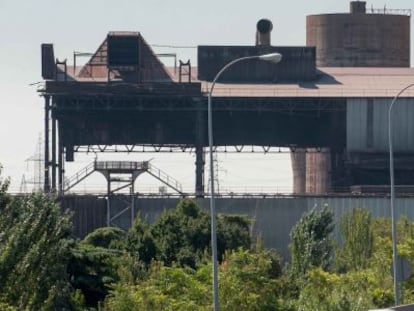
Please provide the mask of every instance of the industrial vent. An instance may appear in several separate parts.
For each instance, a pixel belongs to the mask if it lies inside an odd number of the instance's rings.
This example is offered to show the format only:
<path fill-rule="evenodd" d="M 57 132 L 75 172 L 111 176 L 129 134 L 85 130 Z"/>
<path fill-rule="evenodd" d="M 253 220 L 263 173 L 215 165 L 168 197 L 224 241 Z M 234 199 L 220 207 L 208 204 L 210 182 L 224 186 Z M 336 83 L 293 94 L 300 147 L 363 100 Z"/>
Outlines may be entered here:
<path fill-rule="evenodd" d="M 350 12 L 351 14 L 358 13 L 366 13 L 366 2 L 364 1 L 351 1 L 350 4 Z"/>
<path fill-rule="evenodd" d="M 131 70 L 136 70 L 137 67 L 139 67 L 140 59 L 139 39 L 138 35 L 132 35 L 112 34 L 110 33 L 107 38 L 108 58 L 107 56 L 108 68 L 112 69 Z"/>
<path fill-rule="evenodd" d="M 53 44 L 42 44 L 41 47 L 42 69 L 42 78 L 46 80 L 50 80 L 55 78 L 55 72 L 56 68 L 55 64 L 54 53 Z"/>

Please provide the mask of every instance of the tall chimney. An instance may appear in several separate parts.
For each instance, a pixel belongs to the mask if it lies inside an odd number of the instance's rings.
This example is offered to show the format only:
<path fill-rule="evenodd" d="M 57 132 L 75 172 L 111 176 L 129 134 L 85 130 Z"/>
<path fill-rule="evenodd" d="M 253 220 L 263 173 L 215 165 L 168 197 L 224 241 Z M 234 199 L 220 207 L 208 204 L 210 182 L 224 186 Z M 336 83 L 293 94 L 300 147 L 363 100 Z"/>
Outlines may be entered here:
<path fill-rule="evenodd" d="M 356 13 L 360 13 L 365 14 L 366 12 L 366 2 L 364 1 L 351 1 L 350 4 L 350 13 L 352 14 Z"/>
<path fill-rule="evenodd" d="M 256 36 L 256 45 L 270 46 L 271 42 L 271 38 L 270 35 L 273 28 L 273 25 L 271 21 L 267 19 L 261 19 L 257 22 L 256 29 L 257 27 Z"/>

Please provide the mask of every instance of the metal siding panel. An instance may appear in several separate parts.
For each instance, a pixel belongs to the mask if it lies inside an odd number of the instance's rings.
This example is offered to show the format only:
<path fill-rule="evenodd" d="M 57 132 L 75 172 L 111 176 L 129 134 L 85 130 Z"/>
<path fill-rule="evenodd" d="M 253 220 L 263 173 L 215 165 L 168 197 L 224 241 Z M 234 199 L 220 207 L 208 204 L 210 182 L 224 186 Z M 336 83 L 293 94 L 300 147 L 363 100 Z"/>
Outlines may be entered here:
<path fill-rule="evenodd" d="M 218 198 L 216 201 L 217 213 L 245 215 L 253 220 L 251 230 L 254 242 L 257 236 L 261 236 L 265 247 L 276 249 L 281 256 L 287 260 L 289 256 L 288 246 L 290 242 L 290 232 L 292 228 L 300 219 L 304 213 L 315 206 L 320 207 L 327 205 L 334 212 L 334 222 L 338 223 L 344 213 L 356 207 L 367 208 L 372 212 L 373 218 L 381 217 L 390 218 L 390 201 L 388 197 L 302 197 L 298 198 Z M 106 205 L 105 200 L 90 196 L 66 197 L 62 200 L 63 207 L 74 211 L 74 232 L 78 237 L 82 237 L 93 230 L 106 225 Z M 180 199 L 175 198 L 143 198 L 137 197 L 135 201 L 135 208 L 142 218 L 152 222 L 166 209 L 170 209 L 176 206 Z M 414 198 L 395 198 L 396 219 L 404 217 L 414 221 Z M 209 212 L 209 198 L 197 200 L 199 206 Z M 334 236 L 339 242 L 341 238 L 337 227 Z M 129 218 L 128 213 L 121 217 Z"/>
<path fill-rule="evenodd" d="M 363 152 L 369 151 L 384 152 L 388 152 L 388 110 L 392 99 L 386 98 L 378 98 L 374 99 L 373 132 L 373 148 L 368 148 L 367 143 L 367 104 L 366 99 L 360 98 L 355 99 L 348 99 L 347 104 L 347 148 L 348 152 L 354 152 L 358 151 Z M 408 98 L 400 98 L 393 109 L 393 144 L 395 152 L 414 152 L 414 126 L 413 122 L 414 116 L 414 99 Z"/>
<path fill-rule="evenodd" d="M 292 227 L 301 217 L 306 210 L 306 199 L 301 198 L 257 199 L 259 198 L 242 199 L 218 198 L 216 204 L 218 213 L 233 214 L 240 214 L 245 215 L 254 220 L 251 229 L 254 242 L 257 236 L 260 236 L 265 247 L 276 249 L 282 257 L 287 259 L 289 255 L 287 246 L 290 242 L 290 232 Z M 209 200 L 204 198 L 202 206 L 207 209 L 209 205 Z"/>
<path fill-rule="evenodd" d="M 351 98 L 347 100 L 347 151 L 357 151 L 366 149 L 366 137 L 367 133 L 366 129 L 367 109 L 367 104 L 366 99 L 356 98 Z"/>
<path fill-rule="evenodd" d="M 374 151 L 380 151 L 384 152 L 388 150 L 388 104 L 386 99 L 375 99 L 374 102 Z"/>
<path fill-rule="evenodd" d="M 221 82 L 241 83 L 250 82 L 256 83 L 258 82 L 273 83 L 276 81 L 313 81 L 316 75 L 315 57 L 315 47 L 286 47 L 264 46 L 198 46 L 198 80 L 212 81 L 221 68 L 231 61 L 244 56 L 253 56 L 277 52 L 283 55 L 281 62 L 277 64 L 271 64 L 258 60 L 249 60 L 235 64 L 224 73 L 220 78 Z"/>
<path fill-rule="evenodd" d="M 396 103 L 393 109 L 393 146 L 395 152 L 414 152 L 414 137 L 413 133 L 414 129 L 412 120 L 414 119 L 414 103 L 412 99 L 400 98 Z M 375 100 L 374 133 L 374 145 L 376 151 L 384 152 L 388 152 L 388 111 L 391 100 L 382 98 Z"/>

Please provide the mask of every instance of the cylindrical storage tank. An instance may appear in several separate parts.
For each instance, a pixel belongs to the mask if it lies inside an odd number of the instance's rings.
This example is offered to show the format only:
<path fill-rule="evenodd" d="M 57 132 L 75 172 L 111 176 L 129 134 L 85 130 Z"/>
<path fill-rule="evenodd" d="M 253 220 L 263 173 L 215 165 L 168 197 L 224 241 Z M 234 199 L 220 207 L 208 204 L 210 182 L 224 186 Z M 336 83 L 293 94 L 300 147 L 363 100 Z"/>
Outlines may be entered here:
<path fill-rule="evenodd" d="M 331 156 L 329 148 L 323 148 L 319 149 L 315 148 L 308 148 L 306 154 L 306 194 L 325 194 L 330 192 L 331 186 Z"/>
<path fill-rule="evenodd" d="M 291 161 L 293 176 L 293 194 L 306 194 L 306 149 L 302 148 L 298 148 L 296 149 L 291 149 L 290 158 L 291 156 Z"/>
<path fill-rule="evenodd" d="M 307 16 L 307 35 L 306 42 L 307 46 L 316 46 L 316 66 L 321 67 L 410 67 L 410 16 L 406 15 L 388 14 L 393 11 L 384 9 L 383 14 L 364 13 L 365 9 L 364 2 L 359 2 L 363 5 L 351 5 L 351 10 L 355 13 L 313 15 Z"/>

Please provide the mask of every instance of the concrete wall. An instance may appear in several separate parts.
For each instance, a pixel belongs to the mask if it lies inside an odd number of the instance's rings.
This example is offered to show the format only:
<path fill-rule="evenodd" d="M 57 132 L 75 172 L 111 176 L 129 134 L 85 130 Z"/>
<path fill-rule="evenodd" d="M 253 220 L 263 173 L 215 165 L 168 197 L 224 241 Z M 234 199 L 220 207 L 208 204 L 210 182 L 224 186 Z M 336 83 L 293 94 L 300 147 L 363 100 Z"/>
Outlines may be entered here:
<path fill-rule="evenodd" d="M 321 207 L 326 205 L 332 208 L 336 223 L 340 219 L 342 214 L 351 208 L 356 207 L 368 208 L 372 213 L 374 217 L 390 217 L 389 206 L 389 199 L 384 197 L 282 197 L 278 198 L 218 198 L 216 203 L 217 213 L 245 215 L 254 221 L 250 229 L 254 237 L 260 235 L 266 247 L 275 249 L 287 260 L 289 256 L 288 247 L 290 240 L 290 232 L 293 225 L 300 219 L 303 214 L 314 206 Z M 62 205 L 75 211 L 75 233 L 80 237 L 100 226 L 106 226 L 106 208 L 103 199 L 95 199 L 95 203 L 92 198 L 72 197 L 65 197 Z M 174 208 L 180 199 L 168 198 L 135 198 L 135 212 L 140 214 L 142 218 L 146 218 L 151 222 L 166 209 Z M 397 218 L 404 216 L 414 220 L 414 198 L 397 198 L 395 203 Z M 197 199 L 202 208 L 209 210 L 209 199 Z M 127 219 L 131 213 L 125 213 Z M 337 232 L 335 237 L 339 238 Z"/>

